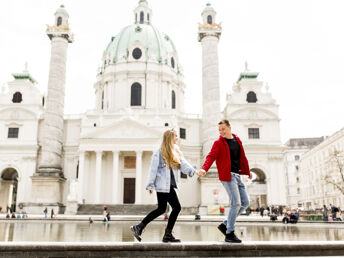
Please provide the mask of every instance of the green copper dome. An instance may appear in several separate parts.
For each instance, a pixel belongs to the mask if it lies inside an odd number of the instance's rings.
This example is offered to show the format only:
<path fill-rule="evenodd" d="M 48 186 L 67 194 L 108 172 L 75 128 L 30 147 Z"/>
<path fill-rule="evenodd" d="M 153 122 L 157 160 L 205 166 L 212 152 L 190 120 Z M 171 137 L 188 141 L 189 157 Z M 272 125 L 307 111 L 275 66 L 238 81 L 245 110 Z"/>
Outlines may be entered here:
<path fill-rule="evenodd" d="M 116 63 L 122 60 L 127 60 L 130 53 L 128 52 L 133 46 L 138 44 L 141 48 L 142 52 L 144 52 L 147 59 L 151 61 L 155 61 L 159 63 L 163 63 L 170 64 L 170 59 L 172 58 L 177 59 L 177 53 L 174 45 L 172 41 L 168 36 L 164 34 L 159 32 L 155 27 L 150 24 L 135 24 L 124 27 L 117 36 L 113 37 L 111 41 L 108 45 L 105 51 L 105 55 L 111 58 L 112 63 Z M 174 60 L 176 61 L 177 67 L 179 67 L 178 60 Z"/>

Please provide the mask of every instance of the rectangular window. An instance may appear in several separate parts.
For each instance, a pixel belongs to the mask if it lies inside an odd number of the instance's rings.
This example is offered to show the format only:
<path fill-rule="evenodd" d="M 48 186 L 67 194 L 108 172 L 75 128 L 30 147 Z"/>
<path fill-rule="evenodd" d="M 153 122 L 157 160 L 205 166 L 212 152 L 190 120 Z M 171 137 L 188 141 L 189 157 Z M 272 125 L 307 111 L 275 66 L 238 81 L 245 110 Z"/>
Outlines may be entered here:
<path fill-rule="evenodd" d="M 8 138 L 18 138 L 19 130 L 19 128 L 9 128 L 8 133 Z"/>
<path fill-rule="evenodd" d="M 299 155 L 295 155 L 294 157 L 296 162 L 297 161 L 301 158 L 300 157 Z"/>
<path fill-rule="evenodd" d="M 259 133 L 259 128 L 250 128 L 248 129 L 249 139 L 258 139 L 260 138 Z"/>
<path fill-rule="evenodd" d="M 184 128 L 180 128 L 180 138 L 182 139 L 186 139 L 186 129 Z"/>

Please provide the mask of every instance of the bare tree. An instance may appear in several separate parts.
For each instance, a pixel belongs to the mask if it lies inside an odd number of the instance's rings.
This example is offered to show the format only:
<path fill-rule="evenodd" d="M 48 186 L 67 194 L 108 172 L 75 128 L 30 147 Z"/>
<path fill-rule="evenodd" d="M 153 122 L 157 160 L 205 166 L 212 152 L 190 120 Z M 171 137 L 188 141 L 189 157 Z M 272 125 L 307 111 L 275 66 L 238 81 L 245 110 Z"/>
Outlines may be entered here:
<path fill-rule="evenodd" d="M 331 169 L 331 172 L 324 177 L 325 182 L 332 185 L 337 189 L 344 195 L 344 151 L 339 151 L 335 149 L 331 155 L 330 155 L 328 160 L 327 162 Z"/>

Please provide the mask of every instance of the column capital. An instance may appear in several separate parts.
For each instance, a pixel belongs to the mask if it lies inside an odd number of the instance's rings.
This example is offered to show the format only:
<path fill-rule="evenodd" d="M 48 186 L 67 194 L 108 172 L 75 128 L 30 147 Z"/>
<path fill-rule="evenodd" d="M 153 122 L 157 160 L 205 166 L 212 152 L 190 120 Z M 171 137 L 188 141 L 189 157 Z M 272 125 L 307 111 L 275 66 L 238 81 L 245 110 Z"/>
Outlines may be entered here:
<path fill-rule="evenodd" d="M 135 150 L 136 155 L 142 155 L 143 151 L 144 150 Z"/>

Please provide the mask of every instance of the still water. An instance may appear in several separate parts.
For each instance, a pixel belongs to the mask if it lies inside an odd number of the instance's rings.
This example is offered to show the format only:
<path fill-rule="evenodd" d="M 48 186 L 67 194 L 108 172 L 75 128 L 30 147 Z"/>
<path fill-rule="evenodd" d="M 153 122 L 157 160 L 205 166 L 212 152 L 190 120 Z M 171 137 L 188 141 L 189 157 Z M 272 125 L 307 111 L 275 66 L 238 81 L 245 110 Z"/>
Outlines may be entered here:
<path fill-rule="evenodd" d="M 91 224 L 87 222 L 52 221 L 0 221 L 0 241 L 50 241 L 73 242 L 83 241 L 88 242 L 131 242 L 135 240 L 129 227 L 137 222 L 124 222 L 114 221 L 107 223 L 99 222 L 95 222 Z M 344 224 L 309 224 L 285 225 L 280 222 L 274 223 L 242 223 L 238 222 L 236 230 L 238 237 L 246 241 L 323 241 L 344 240 Z M 174 229 L 174 235 L 184 241 L 223 241 L 224 238 L 217 228 L 218 223 L 212 222 L 177 222 Z M 164 221 L 157 221 L 149 224 L 142 236 L 144 242 L 154 242 L 161 241 L 167 223 Z"/>

